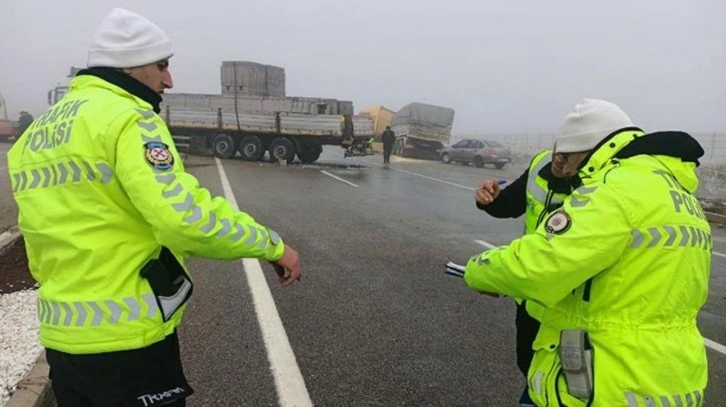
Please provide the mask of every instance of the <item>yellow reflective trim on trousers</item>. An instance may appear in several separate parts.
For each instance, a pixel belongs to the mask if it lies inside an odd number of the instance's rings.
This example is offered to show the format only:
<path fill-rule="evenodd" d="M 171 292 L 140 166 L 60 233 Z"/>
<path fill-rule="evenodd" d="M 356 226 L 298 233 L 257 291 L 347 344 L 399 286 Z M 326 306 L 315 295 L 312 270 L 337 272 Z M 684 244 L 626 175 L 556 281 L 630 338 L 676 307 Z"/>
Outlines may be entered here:
<path fill-rule="evenodd" d="M 121 299 L 110 299 L 94 301 L 85 301 L 63 302 L 42 299 L 38 299 L 39 319 L 42 323 L 51 325 L 68 327 L 73 326 L 79 327 L 84 326 L 97 326 L 103 324 L 108 324 L 112 325 L 127 322 L 132 322 L 139 319 L 144 311 L 143 318 L 156 318 L 160 311 L 153 293 L 147 293 L 138 298 L 128 297 Z"/>

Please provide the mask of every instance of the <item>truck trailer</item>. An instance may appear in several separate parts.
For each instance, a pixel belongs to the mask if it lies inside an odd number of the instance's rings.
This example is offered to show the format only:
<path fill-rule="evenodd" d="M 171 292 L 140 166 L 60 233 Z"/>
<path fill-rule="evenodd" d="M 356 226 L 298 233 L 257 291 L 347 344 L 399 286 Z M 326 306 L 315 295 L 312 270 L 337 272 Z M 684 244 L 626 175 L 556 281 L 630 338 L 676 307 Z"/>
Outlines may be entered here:
<path fill-rule="evenodd" d="M 454 110 L 450 108 L 421 103 L 412 103 L 403 107 L 393 116 L 392 129 L 396 135 L 396 142 L 393 153 L 405 157 L 414 157 L 428 159 L 439 159 L 440 153 L 450 140 L 452 126 L 454 118 Z"/>

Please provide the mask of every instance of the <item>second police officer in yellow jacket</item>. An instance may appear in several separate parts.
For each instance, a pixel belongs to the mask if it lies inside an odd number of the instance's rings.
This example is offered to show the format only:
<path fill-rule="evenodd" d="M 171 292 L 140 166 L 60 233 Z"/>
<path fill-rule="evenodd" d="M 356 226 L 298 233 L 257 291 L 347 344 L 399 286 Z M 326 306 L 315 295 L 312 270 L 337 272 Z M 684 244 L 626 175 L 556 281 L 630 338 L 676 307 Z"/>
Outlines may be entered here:
<path fill-rule="evenodd" d="M 475 291 L 499 293 L 536 302 L 544 306 L 540 329 L 534 344 L 535 356 L 528 373 L 529 393 L 537 406 L 584 406 L 701 405 L 707 382 L 707 362 L 704 342 L 696 323 L 697 314 L 707 299 L 712 243 L 709 225 L 694 194 L 698 186 L 696 169 L 703 150 L 696 140 L 683 132 L 662 132 L 647 134 L 632 125 L 626 114 L 614 104 L 596 99 L 583 99 L 567 116 L 556 138 L 557 151 L 566 162 L 565 173 L 579 176 L 581 185 L 565 201 L 562 208 L 549 215 L 533 234 L 528 234 L 506 246 L 488 251 L 474 257 L 467 264 L 465 281 Z"/>

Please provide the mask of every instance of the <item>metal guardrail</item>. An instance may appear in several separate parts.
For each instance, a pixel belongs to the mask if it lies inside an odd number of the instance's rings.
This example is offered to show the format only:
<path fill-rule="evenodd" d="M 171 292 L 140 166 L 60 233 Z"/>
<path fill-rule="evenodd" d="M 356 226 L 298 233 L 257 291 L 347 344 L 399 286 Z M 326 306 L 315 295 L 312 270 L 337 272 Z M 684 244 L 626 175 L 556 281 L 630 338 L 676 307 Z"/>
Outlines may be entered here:
<path fill-rule="evenodd" d="M 544 149 L 552 148 L 554 141 L 554 133 L 538 133 L 534 134 L 485 134 L 460 136 L 452 137 L 451 145 L 460 139 L 469 138 L 474 138 L 488 140 L 496 140 L 509 147 L 515 152 L 521 154 L 531 156 Z M 700 160 L 702 164 L 712 166 L 726 166 L 726 133 L 692 133 L 692 135 L 701 145 L 705 151 L 704 157 Z"/>

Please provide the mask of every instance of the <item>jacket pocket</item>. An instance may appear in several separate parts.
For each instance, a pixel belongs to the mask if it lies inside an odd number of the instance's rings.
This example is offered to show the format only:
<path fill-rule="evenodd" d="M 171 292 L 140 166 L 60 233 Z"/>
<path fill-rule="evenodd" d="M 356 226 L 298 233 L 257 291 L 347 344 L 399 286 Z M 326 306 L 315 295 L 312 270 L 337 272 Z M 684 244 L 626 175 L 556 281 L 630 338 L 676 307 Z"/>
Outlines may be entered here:
<path fill-rule="evenodd" d="M 149 261 L 141 268 L 140 275 L 147 280 L 154 294 L 164 322 L 169 321 L 176 311 L 190 298 L 193 291 L 193 284 L 180 263 L 176 259 L 169 249 L 163 246 L 158 258 Z"/>

